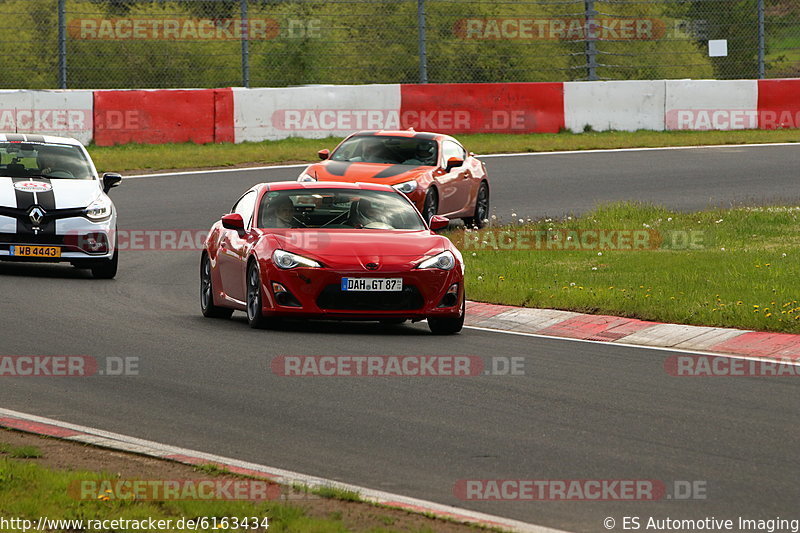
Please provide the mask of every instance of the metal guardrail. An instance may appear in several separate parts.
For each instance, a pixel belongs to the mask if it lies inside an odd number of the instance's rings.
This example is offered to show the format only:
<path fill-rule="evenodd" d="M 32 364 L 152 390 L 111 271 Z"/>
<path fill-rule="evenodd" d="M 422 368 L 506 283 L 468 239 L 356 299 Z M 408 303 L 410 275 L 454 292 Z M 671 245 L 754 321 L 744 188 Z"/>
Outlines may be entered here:
<path fill-rule="evenodd" d="M 155 88 L 245 86 L 282 86 L 317 84 L 513 82 L 612 79 L 716 78 L 727 79 L 800 76 L 800 4 L 793 0 L 335 0 L 53 0 L 5 0 L 0 3 L 0 88 Z M 709 57 L 709 40 L 724 40 L 728 47 L 726 56 Z"/>

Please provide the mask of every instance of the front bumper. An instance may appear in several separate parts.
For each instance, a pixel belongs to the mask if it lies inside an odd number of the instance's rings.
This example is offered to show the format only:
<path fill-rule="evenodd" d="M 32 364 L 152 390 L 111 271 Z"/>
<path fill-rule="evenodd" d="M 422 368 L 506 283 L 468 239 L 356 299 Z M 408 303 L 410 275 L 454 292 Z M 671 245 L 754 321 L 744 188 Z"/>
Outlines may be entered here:
<path fill-rule="evenodd" d="M 54 231 L 34 233 L 30 232 L 18 232 L 16 219 L 9 217 L 0 217 L 0 260 L 7 261 L 36 262 L 79 262 L 89 260 L 112 259 L 116 248 L 114 230 L 116 223 L 116 215 L 106 220 L 95 223 L 83 217 L 73 217 L 56 220 Z M 60 248 L 60 256 L 55 258 L 43 257 L 24 257 L 11 255 L 10 250 L 12 246 L 24 246 L 24 245 L 56 247 Z"/>
<path fill-rule="evenodd" d="M 397 318 L 420 320 L 432 317 L 454 317 L 459 316 L 464 295 L 463 277 L 459 266 L 449 271 L 431 269 L 393 270 L 332 270 L 324 268 L 297 268 L 284 271 L 267 264 L 261 264 L 264 315 L 304 318 L 320 318 L 354 320 L 375 320 Z M 342 277 L 355 278 L 403 278 L 403 292 L 363 292 L 341 291 L 341 281 Z M 278 283 L 290 293 L 292 298 L 277 296 L 273 283 Z M 448 290 L 453 284 L 457 284 L 457 296 L 453 302 L 445 298 Z M 285 305 L 288 301 L 295 305 Z"/>

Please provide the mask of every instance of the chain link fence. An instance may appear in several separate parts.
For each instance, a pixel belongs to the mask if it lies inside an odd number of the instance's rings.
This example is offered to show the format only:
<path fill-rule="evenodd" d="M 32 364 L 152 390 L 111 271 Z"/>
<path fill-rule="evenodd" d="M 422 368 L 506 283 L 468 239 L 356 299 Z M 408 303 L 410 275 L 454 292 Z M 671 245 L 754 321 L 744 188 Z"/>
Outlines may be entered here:
<path fill-rule="evenodd" d="M 800 2 L 794 0 L 225 0 L 0 0 L 0 88 L 162 88 L 325 84 L 567 81 L 592 79 L 743 78 L 800 76 Z M 727 56 L 709 57 L 709 40 L 726 40 Z"/>

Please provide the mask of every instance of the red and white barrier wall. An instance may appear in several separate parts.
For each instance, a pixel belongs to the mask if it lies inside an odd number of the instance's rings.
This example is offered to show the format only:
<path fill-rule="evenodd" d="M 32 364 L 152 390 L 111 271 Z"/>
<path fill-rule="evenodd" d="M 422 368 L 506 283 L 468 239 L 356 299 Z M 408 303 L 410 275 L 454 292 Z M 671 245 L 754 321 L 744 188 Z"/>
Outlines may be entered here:
<path fill-rule="evenodd" d="M 398 126 L 401 95 L 400 84 L 385 85 L 341 86 L 317 86 L 286 88 L 233 89 L 233 129 L 235 142 L 273 140 L 296 136 L 318 138 L 330 136 L 344 136 L 356 130 L 385 128 L 389 123 Z"/>
<path fill-rule="evenodd" d="M 206 143 L 234 141 L 232 118 L 234 104 L 232 88 L 222 89 L 152 90 L 115 90 L 94 92 L 94 142 L 101 146 L 131 143 L 154 144 L 184 142 Z"/>
<path fill-rule="evenodd" d="M 800 128 L 800 79 L 769 80 L 669 80 L 538 83 L 456 84 L 399 84 L 245 89 L 241 88 L 160 90 L 38 91 L 0 91 L 0 131 L 33 132 L 74 137 L 85 143 L 93 141 L 99 145 L 182 142 L 209 143 L 275 140 L 294 136 L 312 138 L 344 135 L 360 129 L 413 129 L 455 134 L 476 133 L 555 133 L 565 128 L 577 132 L 591 130 L 712 130 Z"/>
<path fill-rule="evenodd" d="M 0 92 L 0 131 L 5 132 L 32 133 L 73 137 L 85 144 L 91 142 L 93 135 L 93 92 L 89 90 L 63 91 L 43 91 L 5 90 Z"/>

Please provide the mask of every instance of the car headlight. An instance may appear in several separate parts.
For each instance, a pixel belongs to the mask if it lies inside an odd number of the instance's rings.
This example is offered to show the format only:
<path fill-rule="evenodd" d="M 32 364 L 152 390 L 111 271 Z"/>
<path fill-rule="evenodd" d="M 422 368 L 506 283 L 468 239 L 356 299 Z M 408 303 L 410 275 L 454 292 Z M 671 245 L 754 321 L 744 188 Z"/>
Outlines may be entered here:
<path fill-rule="evenodd" d="M 85 209 L 85 216 L 91 220 L 98 221 L 106 219 L 112 214 L 112 204 L 109 198 L 105 195 L 101 195 Z"/>
<path fill-rule="evenodd" d="M 456 262 L 455 258 L 452 252 L 448 251 L 444 251 L 437 255 L 421 262 L 417 268 L 424 269 L 433 269 L 450 270 L 455 266 Z"/>
<path fill-rule="evenodd" d="M 322 266 L 316 261 L 284 250 L 276 249 L 272 255 L 272 262 L 278 267 L 282 269 L 291 269 L 300 266 L 315 268 L 318 268 Z"/>
<path fill-rule="evenodd" d="M 297 179 L 298 182 L 315 182 L 318 180 L 313 176 L 312 176 L 305 171 L 303 171 Z"/>
<path fill-rule="evenodd" d="M 393 185 L 393 189 L 394 188 L 401 193 L 408 194 L 412 192 L 417 189 L 418 185 L 417 181 L 413 180 L 405 182 L 399 184 Z"/>

